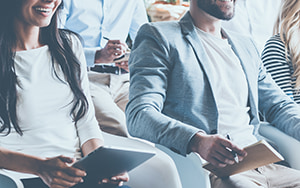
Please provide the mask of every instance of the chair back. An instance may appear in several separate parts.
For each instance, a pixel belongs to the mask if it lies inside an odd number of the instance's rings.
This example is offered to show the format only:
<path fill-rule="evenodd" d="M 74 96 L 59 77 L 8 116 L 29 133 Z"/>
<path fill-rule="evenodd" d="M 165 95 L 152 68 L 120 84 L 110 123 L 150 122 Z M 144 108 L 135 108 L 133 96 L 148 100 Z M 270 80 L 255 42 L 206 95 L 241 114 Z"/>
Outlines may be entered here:
<path fill-rule="evenodd" d="M 185 157 L 176 153 L 165 147 L 161 145 L 157 144 L 156 143 L 156 147 L 168 154 L 173 160 L 174 161 L 178 171 L 182 185 L 182 188 L 195 188 L 193 187 L 202 188 L 208 188 L 212 187 L 210 186 L 209 173 L 205 170 L 202 167 L 202 162 L 200 158 L 197 154 L 193 153 L 191 153 Z"/>
<path fill-rule="evenodd" d="M 14 180 L 7 176 L 2 174 L 0 174 L 0 187 L 3 188 L 1 187 L 6 188 L 18 188 L 18 187 Z"/>

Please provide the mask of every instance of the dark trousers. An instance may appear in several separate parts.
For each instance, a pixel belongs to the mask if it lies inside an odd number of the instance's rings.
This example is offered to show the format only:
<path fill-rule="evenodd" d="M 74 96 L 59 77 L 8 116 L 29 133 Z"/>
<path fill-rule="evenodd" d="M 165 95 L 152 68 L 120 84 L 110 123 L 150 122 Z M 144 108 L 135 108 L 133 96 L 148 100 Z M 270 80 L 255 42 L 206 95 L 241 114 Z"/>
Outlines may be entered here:
<path fill-rule="evenodd" d="M 21 180 L 24 186 L 24 188 L 50 188 L 39 178 L 32 178 L 30 179 L 23 179 Z M 114 185 L 100 184 L 102 185 L 91 185 L 91 184 L 87 182 L 83 182 L 85 183 L 78 184 L 72 187 L 73 188 L 131 188 L 127 186 L 121 186 L 121 187 Z"/>

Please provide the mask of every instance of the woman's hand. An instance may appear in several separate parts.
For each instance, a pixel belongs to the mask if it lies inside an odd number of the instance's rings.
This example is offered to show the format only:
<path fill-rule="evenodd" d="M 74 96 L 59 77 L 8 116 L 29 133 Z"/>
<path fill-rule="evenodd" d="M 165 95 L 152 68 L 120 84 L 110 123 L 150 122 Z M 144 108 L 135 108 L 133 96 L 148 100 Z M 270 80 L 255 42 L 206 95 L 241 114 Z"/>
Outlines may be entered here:
<path fill-rule="evenodd" d="M 120 174 L 116 176 L 112 177 L 109 179 L 104 179 L 100 182 L 98 183 L 101 184 L 112 184 L 120 186 L 124 185 L 123 184 L 123 182 L 125 182 L 129 181 L 129 178 L 128 173 L 124 173 Z"/>
<path fill-rule="evenodd" d="M 38 165 L 38 173 L 37 173 L 44 182 L 45 183 L 51 188 L 64 188 L 71 187 L 77 184 L 78 183 L 83 182 L 83 177 L 86 176 L 86 172 L 81 170 L 77 168 L 71 167 L 71 164 L 75 162 L 75 160 L 71 158 L 63 156 L 57 156 L 59 157 L 49 158 L 42 161 Z"/>
<path fill-rule="evenodd" d="M 107 179 L 99 180 L 98 184 L 111 184 L 120 186 L 125 182 L 129 181 L 129 177 L 127 172 L 120 174 L 116 176 L 112 177 L 109 179 Z M 99 147 L 103 145 L 103 141 L 99 139 L 90 139 L 82 145 L 82 151 L 85 157 L 87 155 Z"/>

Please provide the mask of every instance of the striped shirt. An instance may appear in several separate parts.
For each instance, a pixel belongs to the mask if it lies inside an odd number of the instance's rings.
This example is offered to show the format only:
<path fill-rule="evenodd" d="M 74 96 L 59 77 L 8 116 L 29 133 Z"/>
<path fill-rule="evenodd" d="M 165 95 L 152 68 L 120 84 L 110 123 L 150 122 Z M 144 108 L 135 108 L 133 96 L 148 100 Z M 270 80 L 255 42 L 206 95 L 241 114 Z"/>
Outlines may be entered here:
<path fill-rule="evenodd" d="M 267 70 L 280 88 L 290 97 L 297 103 L 300 104 L 300 92 L 299 92 L 295 89 L 295 85 L 296 77 L 292 75 L 294 74 L 294 69 L 291 60 L 290 55 L 285 53 L 285 48 L 284 44 L 279 35 L 279 33 L 268 40 L 262 53 L 262 61 Z"/>

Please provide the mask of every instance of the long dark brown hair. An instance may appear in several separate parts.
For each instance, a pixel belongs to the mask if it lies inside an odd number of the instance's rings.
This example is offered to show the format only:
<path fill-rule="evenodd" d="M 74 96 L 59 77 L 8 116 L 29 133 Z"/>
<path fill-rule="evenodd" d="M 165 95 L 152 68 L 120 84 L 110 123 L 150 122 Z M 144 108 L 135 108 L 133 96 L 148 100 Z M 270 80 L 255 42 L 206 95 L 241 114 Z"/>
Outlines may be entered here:
<path fill-rule="evenodd" d="M 18 119 L 16 111 L 17 98 L 17 87 L 18 83 L 15 71 L 14 60 L 15 53 L 13 50 L 16 46 L 16 35 L 14 27 L 14 19 L 20 9 L 19 7 L 21 3 L 20 0 L 4 0 L 0 7 L 0 133 L 4 132 L 8 135 L 11 131 L 11 124 L 18 134 L 22 135 L 22 131 L 18 123 Z M 54 73 L 55 71 L 55 64 L 58 64 L 63 72 L 66 80 L 74 95 L 73 106 L 70 113 L 76 125 L 78 120 L 84 116 L 88 107 L 88 102 L 83 92 L 82 92 L 80 76 L 81 73 L 80 68 L 80 64 L 78 60 L 75 56 L 71 48 L 71 42 L 69 38 L 70 31 L 64 30 L 59 30 L 57 27 L 58 9 L 53 16 L 50 25 L 40 29 L 41 43 L 48 45 L 53 60 L 52 63 Z M 62 4 L 58 7 L 61 8 Z"/>

